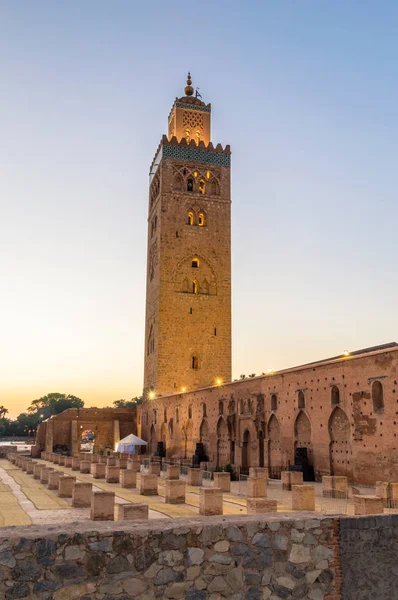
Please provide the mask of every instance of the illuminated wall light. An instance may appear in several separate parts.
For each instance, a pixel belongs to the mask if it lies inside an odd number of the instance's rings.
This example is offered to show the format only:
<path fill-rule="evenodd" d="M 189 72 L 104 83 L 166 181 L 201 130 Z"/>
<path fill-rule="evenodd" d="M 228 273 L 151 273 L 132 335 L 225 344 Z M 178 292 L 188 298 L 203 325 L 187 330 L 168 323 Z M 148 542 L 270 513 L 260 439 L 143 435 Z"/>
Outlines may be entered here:
<path fill-rule="evenodd" d="M 221 385 L 222 384 L 222 380 L 219 378 L 216 379 L 216 384 L 219 385 Z"/>
<path fill-rule="evenodd" d="M 344 350 L 346 351 L 343 351 L 342 355 L 347 357 L 348 355 L 349 357 L 350 353 L 348 350 Z"/>
<path fill-rule="evenodd" d="M 183 393 L 186 392 L 186 387 L 182 387 L 181 390 Z"/>
<path fill-rule="evenodd" d="M 155 395 L 155 392 L 154 391 L 150 391 L 148 395 L 149 399 L 154 399 Z"/>

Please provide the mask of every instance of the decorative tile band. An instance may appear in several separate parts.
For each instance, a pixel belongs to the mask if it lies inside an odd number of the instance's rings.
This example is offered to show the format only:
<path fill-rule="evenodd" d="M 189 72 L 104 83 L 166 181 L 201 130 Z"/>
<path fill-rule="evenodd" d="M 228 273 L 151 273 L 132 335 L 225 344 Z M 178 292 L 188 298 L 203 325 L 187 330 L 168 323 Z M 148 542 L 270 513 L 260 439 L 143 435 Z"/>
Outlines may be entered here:
<path fill-rule="evenodd" d="M 211 112 L 211 108 L 210 107 L 197 105 L 184 103 L 180 102 L 176 102 L 176 107 L 189 110 L 193 110 L 197 111 L 210 113 Z"/>
<path fill-rule="evenodd" d="M 167 145 L 163 145 L 162 152 L 162 158 L 174 158 L 180 160 L 186 160 L 228 167 L 231 167 L 231 155 L 227 154 L 201 150 L 196 148 L 186 147 Z"/>

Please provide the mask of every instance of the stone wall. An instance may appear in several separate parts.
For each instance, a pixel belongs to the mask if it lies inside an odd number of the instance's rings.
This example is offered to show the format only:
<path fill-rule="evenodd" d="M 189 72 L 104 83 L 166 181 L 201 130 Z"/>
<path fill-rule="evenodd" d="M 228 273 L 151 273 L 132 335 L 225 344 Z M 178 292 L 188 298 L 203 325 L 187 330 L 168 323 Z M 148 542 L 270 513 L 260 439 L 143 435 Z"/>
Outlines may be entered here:
<path fill-rule="evenodd" d="M 340 545 L 343 583 L 342 588 L 342 600 L 396 600 L 398 596 L 398 571 L 397 562 L 398 540 L 398 515 L 380 516 L 342 519 L 340 527 Z"/>
<path fill-rule="evenodd" d="M 255 517 L 218 517 L 175 521 L 165 520 L 134 524 L 126 522 L 86 524 L 80 523 L 68 528 L 39 526 L 3 529 L 0 556 L 1 574 L 0 597 L 9 600 L 24 598 L 36 600 L 125 600 L 132 598 L 147 600 L 158 598 L 184 598 L 188 600 L 218 600 L 222 598 L 237 600 L 272 600 L 296 598 L 308 600 L 337 600 L 340 596 L 340 577 L 338 535 L 338 519 L 308 518 L 308 514 L 297 514 L 294 519 L 282 515 L 262 521 Z"/>

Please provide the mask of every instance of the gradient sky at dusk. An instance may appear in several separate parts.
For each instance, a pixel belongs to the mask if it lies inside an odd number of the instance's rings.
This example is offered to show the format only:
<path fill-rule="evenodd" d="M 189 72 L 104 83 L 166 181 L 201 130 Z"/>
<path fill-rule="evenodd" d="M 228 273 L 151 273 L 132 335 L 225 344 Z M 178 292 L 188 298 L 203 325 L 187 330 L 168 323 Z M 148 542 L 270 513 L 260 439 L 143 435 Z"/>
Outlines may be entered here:
<path fill-rule="evenodd" d="M 351 1 L 323 2 L 204 0 L 198 3 L 156 0 L 146 3 L 129 0 L 67 0 L 0 0 L 0 73 L 2 85 L 0 120 L 0 278 L 1 335 L 0 400 L 14 417 L 34 399 L 53 390 L 80 396 L 88 405 L 105 406 L 120 398 L 130 398 L 141 392 L 143 369 L 148 170 L 176 96 L 182 95 L 188 69 L 206 102 L 212 102 L 213 143 L 232 144 L 233 256 L 233 376 L 287 367 L 352 350 L 398 339 L 398 246 L 397 169 L 398 111 L 398 4 L 394 1 Z"/>

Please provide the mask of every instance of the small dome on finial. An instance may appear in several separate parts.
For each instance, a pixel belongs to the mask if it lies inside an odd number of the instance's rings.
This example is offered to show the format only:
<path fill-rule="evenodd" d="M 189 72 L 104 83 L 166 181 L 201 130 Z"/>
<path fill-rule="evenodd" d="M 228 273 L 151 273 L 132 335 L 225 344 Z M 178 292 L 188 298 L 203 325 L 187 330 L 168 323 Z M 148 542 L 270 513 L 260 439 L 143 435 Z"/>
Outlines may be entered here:
<path fill-rule="evenodd" d="M 185 95 L 187 96 L 191 96 L 194 94 L 194 90 L 191 84 L 192 84 L 190 72 L 188 72 L 187 82 L 187 86 L 184 89 Z"/>

